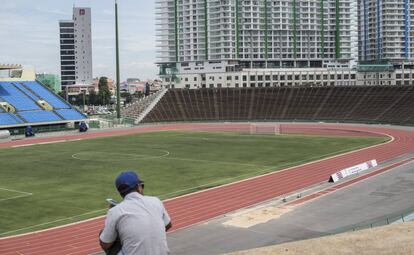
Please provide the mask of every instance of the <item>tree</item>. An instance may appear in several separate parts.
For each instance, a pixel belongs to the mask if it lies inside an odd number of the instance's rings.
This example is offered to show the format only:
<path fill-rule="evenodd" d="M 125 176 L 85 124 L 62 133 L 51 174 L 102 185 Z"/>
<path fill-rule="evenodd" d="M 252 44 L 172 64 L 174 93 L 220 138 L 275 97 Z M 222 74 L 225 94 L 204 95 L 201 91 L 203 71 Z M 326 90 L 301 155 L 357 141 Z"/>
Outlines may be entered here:
<path fill-rule="evenodd" d="M 109 90 L 107 77 L 100 77 L 98 85 L 99 92 L 98 93 L 98 97 L 101 104 L 104 105 L 110 104 L 111 94 Z"/>
<path fill-rule="evenodd" d="M 143 97 L 143 95 L 144 95 L 142 91 L 135 91 L 133 95 L 134 97 L 139 98 Z"/>
<path fill-rule="evenodd" d="M 87 98 L 86 93 L 82 92 L 80 93 L 76 96 L 76 102 L 75 100 L 74 104 L 80 106 L 84 106 L 88 104 L 88 96 Z"/>
<path fill-rule="evenodd" d="M 62 90 L 63 91 L 58 92 L 58 95 L 64 99 L 66 100 L 66 91 Z"/>
<path fill-rule="evenodd" d="M 97 105 L 99 100 L 98 96 L 95 91 L 96 90 L 90 90 L 89 92 L 88 103 L 91 105 Z"/>
<path fill-rule="evenodd" d="M 148 82 L 145 84 L 144 92 L 145 96 L 149 96 L 150 94 L 150 86 Z"/>
<path fill-rule="evenodd" d="M 86 95 L 83 93 L 79 93 L 76 97 L 76 102 L 75 104 L 79 106 L 83 106 L 84 104 L 84 98 L 86 102 Z"/>
<path fill-rule="evenodd" d="M 56 92 L 54 88 L 54 85 L 51 80 L 48 80 L 46 79 L 42 81 L 42 84 L 46 86 L 51 90 Z"/>
<path fill-rule="evenodd" d="M 130 93 L 126 92 L 123 92 L 119 95 L 123 98 L 125 98 L 125 104 L 127 104 L 131 102 L 132 100 L 132 95 Z"/>
<path fill-rule="evenodd" d="M 58 76 L 57 75 L 47 74 L 37 74 L 36 77 L 36 79 L 44 85 L 48 87 L 48 88 L 56 93 L 56 87 L 59 83 L 60 85 L 60 80 Z"/>

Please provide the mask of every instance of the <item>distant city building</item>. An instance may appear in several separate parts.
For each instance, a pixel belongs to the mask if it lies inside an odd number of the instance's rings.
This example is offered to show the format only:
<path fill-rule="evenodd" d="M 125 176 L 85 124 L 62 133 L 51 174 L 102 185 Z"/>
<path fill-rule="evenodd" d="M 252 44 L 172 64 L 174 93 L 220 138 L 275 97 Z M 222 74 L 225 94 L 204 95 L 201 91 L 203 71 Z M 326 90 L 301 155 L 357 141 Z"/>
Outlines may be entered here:
<path fill-rule="evenodd" d="M 138 83 L 142 81 L 138 78 L 128 78 L 126 82 L 129 83 Z"/>
<path fill-rule="evenodd" d="M 162 89 L 163 85 L 163 84 L 162 80 L 156 79 L 152 82 L 151 90 L 157 91 L 161 89 Z"/>
<path fill-rule="evenodd" d="M 353 68 L 357 66 L 358 62 L 358 45 L 359 41 L 358 34 L 358 1 L 360 0 L 352 0 L 348 3 L 350 3 L 350 35 L 351 57 L 350 64 Z"/>
<path fill-rule="evenodd" d="M 61 91 L 61 81 L 59 76 L 54 74 L 36 74 L 36 80 L 43 84 L 47 86 L 55 92 L 57 93 Z"/>
<path fill-rule="evenodd" d="M 128 78 L 128 79 L 120 84 L 121 92 L 126 92 L 132 94 L 139 92 L 137 93 L 145 93 L 147 83 L 150 87 L 150 92 L 158 91 L 159 90 L 163 87 L 163 83 L 161 80 L 157 80 L 157 79 L 153 80 L 141 81 L 140 79 L 136 78 Z"/>
<path fill-rule="evenodd" d="M 63 20 L 59 21 L 60 35 L 60 49 L 61 71 L 62 89 L 66 90 L 66 86 L 84 87 L 91 84 L 93 76 L 92 69 L 92 49 L 91 26 L 91 8 L 75 7 L 73 9 L 73 16 L 72 20 Z"/>
<path fill-rule="evenodd" d="M 414 26 L 414 5 L 412 1 L 406 0 L 391 0 L 387 1 L 383 0 L 358 0 L 358 6 L 359 26 L 358 30 L 359 38 L 359 56 L 358 75 L 363 85 L 414 85 L 414 44 L 413 40 Z"/>
<path fill-rule="evenodd" d="M 136 78 L 128 78 L 127 81 L 122 83 L 121 86 L 121 90 L 122 90 L 131 94 L 133 94 L 137 92 L 144 92 L 146 81 L 141 81 L 140 79 Z"/>
<path fill-rule="evenodd" d="M 156 0 L 158 61 L 160 68 L 160 74 L 167 83 L 172 80 L 176 82 L 176 76 L 225 72 L 238 72 L 245 69 L 321 68 L 350 68 L 356 64 L 358 48 L 357 5 L 357 0 L 294 1 L 290 0 L 269 1 L 265 0 L 248 1 L 190 0 L 183 1 L 167 0 Z"/>
<path fill-rule="evenodd" d="M 412 41 L 414 29 L 414 25 L 412 22 L 414 19 L 414 5 L 412 1 L 406 0 L 392 0 L 388 1 L 380 0 L 359 0 L 358 8 L 359 20 L 359 53 L 360 61 L 365 63 L 374 62 L 374 63 L 383 62 L 400 63 L 414 60 L 414 45 Z"/>

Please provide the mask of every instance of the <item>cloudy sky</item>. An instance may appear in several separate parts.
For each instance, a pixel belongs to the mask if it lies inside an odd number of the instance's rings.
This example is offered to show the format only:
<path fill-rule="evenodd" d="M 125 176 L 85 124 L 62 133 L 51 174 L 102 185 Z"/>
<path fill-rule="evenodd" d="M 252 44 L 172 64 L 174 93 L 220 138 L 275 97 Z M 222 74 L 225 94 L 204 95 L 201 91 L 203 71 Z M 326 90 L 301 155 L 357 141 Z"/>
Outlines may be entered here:
<path fill-rule="evenodd" d="M 59 36 L 58 21 L 72 18 L 73 3 L 78 7 L 92 7 L 93 71 L 95 77 L 102 76 L 115 77 L 114 0 L 0 0 L 0 63 L 6 63 L 21 64 L 35 68 L 36 72 L 59 73 Z M 157 73 L 157 68 L 155 64 L 155 8 L 153 0 L 119 0 L 120 55 L 121 77 L 122 81 L 130 77 L 137 77 L 142 79 L 155 78 Z"/>

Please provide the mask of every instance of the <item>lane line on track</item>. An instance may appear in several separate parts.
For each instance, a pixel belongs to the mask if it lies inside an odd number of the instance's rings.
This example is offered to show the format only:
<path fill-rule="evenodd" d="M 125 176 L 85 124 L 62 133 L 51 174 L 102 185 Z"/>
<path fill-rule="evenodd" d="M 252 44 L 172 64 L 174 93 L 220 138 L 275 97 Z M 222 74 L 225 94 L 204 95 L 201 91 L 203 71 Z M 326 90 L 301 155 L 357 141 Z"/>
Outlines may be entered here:
<path fill-rule="evenodd" d="M 34 225 L 27 227 L 22 228 L 1 233 L 0 232 L 0 236 L 8 235 L 9 234 L 22 231 L 25 230 L 33 229 L 34 228 L 52 224 L 78 218 L 84 216 L 90 215 L 91 214 L 103 212 L 108 209 L 99 209 L 101 210 L 96 210 L 73 216 L 59 219 L 43 223 Z M 36 231 L 34 232 L 30 232 L 33 233 L 38 233 L 41 231 Z M 0 240 L 3 239 L 5 238 L 0 238 Z"/>

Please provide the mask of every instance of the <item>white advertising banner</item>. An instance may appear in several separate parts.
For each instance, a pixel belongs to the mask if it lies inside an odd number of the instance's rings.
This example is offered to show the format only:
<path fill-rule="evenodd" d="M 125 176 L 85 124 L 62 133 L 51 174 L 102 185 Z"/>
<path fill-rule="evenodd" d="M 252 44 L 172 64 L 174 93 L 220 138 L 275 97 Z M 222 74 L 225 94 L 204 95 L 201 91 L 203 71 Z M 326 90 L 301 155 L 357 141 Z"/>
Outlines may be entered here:
<path fill-rule="evenodd" d="M 374 159 L 367 162 L 354 166 L 344 169 L 336 173 L 331 175 L 330 181 L 335 182 L 339 181 L 339 180 L 351 175 L 357 174 L 361 172 L 377 166 L 378 165 L 376 160 Z"/>

